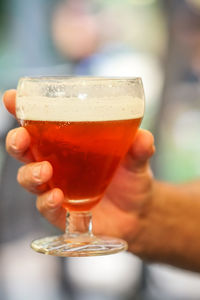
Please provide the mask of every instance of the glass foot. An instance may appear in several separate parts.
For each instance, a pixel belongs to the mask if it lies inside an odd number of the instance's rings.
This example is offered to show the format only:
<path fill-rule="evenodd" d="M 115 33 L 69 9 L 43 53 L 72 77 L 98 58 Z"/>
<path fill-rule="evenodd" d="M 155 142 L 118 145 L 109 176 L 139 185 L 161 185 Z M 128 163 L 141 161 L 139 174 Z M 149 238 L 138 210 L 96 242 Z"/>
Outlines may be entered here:
<path fill-rule="evenodd" d="M 32 242 L 31 247 L 37 252 L 49 255 L 67 257 L 93 256 L 105 255 L 117 253 L 127 249 L 127 243 L 120 239 L 107 237 L 83 236 L 73 237 L 69 236 L 65 235 L 58 236 L 48 237 L 36 240 Z"/>

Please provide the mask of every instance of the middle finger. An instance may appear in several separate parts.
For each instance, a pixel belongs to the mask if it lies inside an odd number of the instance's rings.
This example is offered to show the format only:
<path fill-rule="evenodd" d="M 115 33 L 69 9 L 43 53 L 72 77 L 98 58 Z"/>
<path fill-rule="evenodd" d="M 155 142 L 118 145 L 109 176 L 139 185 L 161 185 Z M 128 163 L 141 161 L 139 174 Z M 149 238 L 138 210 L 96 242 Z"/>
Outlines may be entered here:
<path fill-rule="evenodd" d="M 48 190 L 49 188 L 47 183 L 51 178 L 53 173 L 53 169 L 50 163 L 46 161 L 41 162 L 31 163 L 21 167 L 18 171 L 17 179 L 20 185 L 30 192 L 38 194 L 42 193 Z"/>

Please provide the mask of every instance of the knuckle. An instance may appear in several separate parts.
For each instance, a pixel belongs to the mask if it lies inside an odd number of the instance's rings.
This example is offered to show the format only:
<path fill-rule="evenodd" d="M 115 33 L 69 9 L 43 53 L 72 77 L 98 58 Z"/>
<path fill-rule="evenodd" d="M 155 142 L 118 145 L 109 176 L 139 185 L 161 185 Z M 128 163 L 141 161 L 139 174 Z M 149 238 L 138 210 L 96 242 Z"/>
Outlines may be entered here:
<path fill-rule="evenodd" d="M 16 128 L 12 130 L 7 134 L 6 141 L 6 149 L 9 154 L 13 156 L 19 155 L 21 151 L 20 146 L 19 148 L 18 134 L 18 130 L 20 129 Z"/>
<path fill-rule="evenodd" d="M 9 153 L 10 148 L 11 144 L 10 146 L 10 141 L 11 137 L 13 134 L 15 129 L 13 129 L 9 131 L 6 137 L 6 149 Z"/>
<path fill-rule="evenodd" d="M 37 197 L 36 203 L 36 207 L 39 212 L 42 213 L 41 204 L 41 202 L 40 197 Z"/>
<path fill-rule="evenodd" d="M 22 168 L 21 166 L 18 170 L 17 176 L 17 180 L 20 185 L 23 184 L 24 178 L 23 174 L 24 176 L 24 165 Z"/>
<path fill-rule="evenodd" d="M 43 215 L 45 214 L 46 208 L 45 202 L 43 198 L 39 196 L 37 197 L 36 206 L 37 210 Z"/>

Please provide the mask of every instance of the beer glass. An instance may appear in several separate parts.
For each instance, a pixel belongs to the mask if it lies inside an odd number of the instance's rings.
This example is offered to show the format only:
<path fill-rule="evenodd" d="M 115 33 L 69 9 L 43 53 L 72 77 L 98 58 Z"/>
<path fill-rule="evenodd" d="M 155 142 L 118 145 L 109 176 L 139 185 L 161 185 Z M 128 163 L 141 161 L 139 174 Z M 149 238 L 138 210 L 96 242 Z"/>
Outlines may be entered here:
<path fill-rule="evenodd" d="M 16 114 L 21 126 L 25 127 L 31 136 L 30 148 L 35 161 L 49 161 L 53 168 L 53 175 L 48 184 L 50 189 L 57 187 L 63 191 L 64 195 L 63 206 L 66 210 L 66 229 L 64 235 L 43 238 L 33 241 L 31 246 L 35 251 L 56 256 L 88 256 L 109 254 L 118 252 L 127 249 L 127 243 L 120 239 L 93 235 L 91 210 L 102 198 L 116 170 L 132 143 L 144 113 L 144 94 L 141 78 L 106 78 L 84 77 L 44 77 L 32 78 L 27 77 L 20 79 L 17 90 L 16 107 Z M 104 218 L 110 218 L 106 214 Z"/>

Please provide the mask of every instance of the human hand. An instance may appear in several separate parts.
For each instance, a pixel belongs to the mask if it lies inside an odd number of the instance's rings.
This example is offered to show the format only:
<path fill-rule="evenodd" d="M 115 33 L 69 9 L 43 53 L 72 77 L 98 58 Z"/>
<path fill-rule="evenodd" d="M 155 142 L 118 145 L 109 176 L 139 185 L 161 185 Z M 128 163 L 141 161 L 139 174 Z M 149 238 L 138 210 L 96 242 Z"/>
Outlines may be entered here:
<path fill-rule="evenodd" d="M 140 232 L 145 215 L 147 214 L 153 198 L 153 178 L 148 161 L 154 152 L 153 137 L 150 132 L 143 130 L 139 130 L 132 146 L 116 173 L 102 200 L 93 210 L 93 223 L 94 233 L 119 237 L 124 239 L 128 242 L 130 251 L 135 239 Z M 33 157 L 29 149 L 30 141 L 30 137 L 26 129 L 21 127 L 12 130 L 8 133 L 6 141 L 6 148 L 9 154 L 15 158 L 25 163 L 25 165 L 19 169 L 17 177 L 19 184 L 27 190 L 37 195 L 37 199 L 36 204 L 38 209 L 45 218 L 54 225 L 64 230 L 65 224 L 65 216 L 66 212 L 62 205 L 64 198 L 63 192 L 57 188 L 49 190 L 48 183 L 53 173 L 53 169 L 49 162 L 35 162 Z M 9 90 L 4 95 L 4 103 L 8 111 L 15 116 L 15 104 L 16 90 Z"/>

